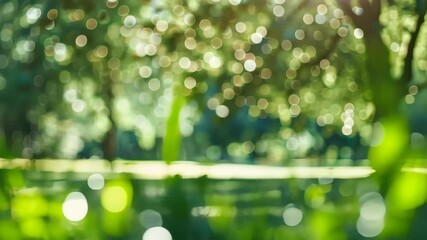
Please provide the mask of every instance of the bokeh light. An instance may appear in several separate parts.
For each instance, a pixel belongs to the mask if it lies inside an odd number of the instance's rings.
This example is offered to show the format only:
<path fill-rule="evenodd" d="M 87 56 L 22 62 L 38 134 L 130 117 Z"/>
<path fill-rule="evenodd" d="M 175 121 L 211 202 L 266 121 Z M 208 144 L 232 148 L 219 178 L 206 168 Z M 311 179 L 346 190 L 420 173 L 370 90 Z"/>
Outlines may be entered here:
<path fill-rule="evenodd" d="M 34 24 L 41 16 L 41 9 L 36 7 L 32 7 L 28 9 L 26 13 L 27 21 L 30 24 Z"/>
<path fill-rule="evenodd" d="M 160 213 L 154 210 L 150 209 L 146 209 L 139 214 L 139 220 L 142 226 L 147 229 L 155 227 L 161 227 L 163 223 L 162 217 Z"/>
<path fill-rule="evenodd" d="M 247 70 L 249 72 L 253 72 L 256 68 L 256 62 L 254 60 L 250 59 L 248 61 L 247 59 L 244 63 L 244 67 L 246 71 Z"/>
<path fill-rule="evenodd" d="M 95 174 L 91 174 L 88 178 L 87 182 L 89 187 L 93 190 L 100 190 L 104 187 L 105 181 L 103 175 L 96 173 Z"/>
<path fill-rule="evenodd" d="M 354 33 L 355 38 L 360 39 L 362 39 L 364 35 L 364 33 L 362 29 L 358 28 L 356 28 L 353 33 Z"/>
<path fill-rule="evenodd" d="M 382 231 L 384 227 L 384 218 L 386 213 L 386 209 L 384 201 L 382 197 L 379 193 L 375 192 L 370 192 L 364 194 L 360 199 L 361 204 L 360 211 L 360 215 L 357 221 L 357 229 L 360 234 L 365 237 L 375 237 L 379 235 Z"/>
<path fill-rule="evenodd" d="M 302 211 L 293 204 L 290 204 L 286 206 L 284 211 L 283 214 L 283 219 L 286 225 L 292 227 L 296 226 L 301 223 L 302 219 L 303 219 L 303 215 Z"/>
<path fill-rule="evenodd" d="M 103 189 L 103 190 L 101 194 L 101 203 L 102 205 L 107 211 L 115 213 L 121 212 L 126 209 L 129 199 L 126 191 L 123 187 L 119 186 L 108 186 Z"/>
<path fill-rule="evenodd" d="M 154 228 L 149 228 L 143 235 L 142 240 L 172 240 L 172 237 L 169 231 L 166 229 L 162 227 L 152 227 Z"/>
<path fill-rule="evenodd" d="M 63 214 L 68 220 L 76 222 L 79 221 L 83 220 L 86 216 L 88 212 L 88 204 L 86 198 L 84 194 L 80 192 L 72 192 L 67 195 L 67 196 L 62 206 L 62 210 Z"/>

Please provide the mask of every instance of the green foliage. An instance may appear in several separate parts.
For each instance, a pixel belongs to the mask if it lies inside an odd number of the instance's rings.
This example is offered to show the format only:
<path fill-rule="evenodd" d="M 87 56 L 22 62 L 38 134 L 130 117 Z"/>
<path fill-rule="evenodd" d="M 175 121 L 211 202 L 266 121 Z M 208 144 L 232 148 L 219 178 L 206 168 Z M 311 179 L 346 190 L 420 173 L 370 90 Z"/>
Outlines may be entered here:
<path fill-rule="evenodd" d="M 10 1 L 1 7 L 2 54 L 0 54 L 0 98 L 5 102 L 0 109 L 4 141 L 12 156 L 74 158 L 84 152 L 89 156 L 103 157 L 101 143 L 123 141 L 113 137 L 129 131 L 136 136 L 139 149 L 145 152 L 162 152 L 160 141 L 171 145 L 169 160 L 189 155 L 182 145 L 178 154 L 177 134 L 195 145 L 209 146 L 215 144 L 198 125 L 206 123 L 217 129 L 224 128 L 243 116 L 246 125 L 241 134 L 225 135 L 226 130 L 218 130 L 224 139 L 221 151 L 226 151 L 233 142 L 246 142 L 255 146 L 260 142 L 274 139 L 282 142 L 283 158 L 307 157 L 307 152 L 315 152 L 324 147 L 318 143 L 305 144 L 306 151 L 297 151 L 287 147 L 302 134 L 309 134 L 311 138 L 327 138 L 323 133 L 310 128 L 329 128 L 339 135 L 356 137 L 360 134 L 364 142 L 370 141 L 369 124 L 386 109 L 392 112 L 403 97 L 414 98 L 416 91 L 408 94 L 408 88 L 423 84 L 426 66 L 423 34 L 418 34 L 417 44 L 412 47 L 405 36 L 414 32 L 414 14 L 422 7 L 423 1 L 417 1 L 416 6 L 409 1 L 394 1 L 389 4 L 383 3 L 379 23 L 384 26 L 379 39 L 373 45 L 368 41 L 370 33 L 361 34 L 353 15 L 347 13 L 340 3 L 333 1 L 296 1 L 291 2 L 259 1 L 183 1 L 141 3 L 109 1 L 51 1 L 41 4 L 19 1 Z M 275 125 L 270 131 L 258 133 L 246 126 L 263 119 L 272 119 Z M 173 86 L 180 79 L 180 95 L 186 98 L 181 113 L 177 114 Z M 408 76 L 407 85 L 392 83 L 401 76 Z M 413 69 L 405 61 L 412 51 L 417 52 L 413 59 Z M 274 150 L 259 152 L 254 148 L 255 155 L 274 155 Z M 191 157 L 206 158 L 201 149 Z M 413 74 L 407 75 L 407 68 L 413 70 Z M 11 155 L 6 151 L 2 151 L 2 156 Z M 107 134 L 113 130 L 119 134 Z"/>

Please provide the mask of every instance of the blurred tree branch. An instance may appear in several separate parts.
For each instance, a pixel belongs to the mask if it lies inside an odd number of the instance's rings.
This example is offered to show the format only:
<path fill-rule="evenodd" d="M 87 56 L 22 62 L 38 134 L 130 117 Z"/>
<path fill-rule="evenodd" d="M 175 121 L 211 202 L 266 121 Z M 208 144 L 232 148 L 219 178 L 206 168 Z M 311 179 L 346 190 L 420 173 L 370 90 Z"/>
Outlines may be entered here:
<path fill-rule="evenodd" d="M 338 4 L 344 12 L 347 15 L 351 18 L 354 23 L 356 27 L 360 28 L 369 36 L 371 32 L 378 30 L 379 22 L 379 17 L 381 10 L 381 0 L 374 0 L 370 1 L 366 0 L 358 0 L 358 2 L 361 7 L 363 11 L 361 14 L 356 14 L 353 10 L 350 0 L 337 0 Z"/>
<path fill-rule="evenodd" d="M 331 40 L 330 44 L 326 47 L 326 48 L 317 58 L 313 59 L 311 59 L 307 66 L 311 67 L 318 64 L 324 59 L 328 59 L 332 54 L 336 48 L 336 45 L 337 47 L 339 41 L 341 38 L 337 33 Z"/>
<path fill-rule="evenodd" d="M 410 43 L 409 41 L 408 47 L 408 51 L 406 56 L 404 60 L 404 66 L 403 73 L 401 77 L 401 81 L 406 85 L 409 84 L 412 79 L 413 75 L 413 67 L 414 53 L 417 40 L 422 26 L 425 21 L 425 17 L 427 8 L 423 7 L 425 8 L 419 10 L 418 12 L 418 16 L 415 29 L 411 34 Z"/>

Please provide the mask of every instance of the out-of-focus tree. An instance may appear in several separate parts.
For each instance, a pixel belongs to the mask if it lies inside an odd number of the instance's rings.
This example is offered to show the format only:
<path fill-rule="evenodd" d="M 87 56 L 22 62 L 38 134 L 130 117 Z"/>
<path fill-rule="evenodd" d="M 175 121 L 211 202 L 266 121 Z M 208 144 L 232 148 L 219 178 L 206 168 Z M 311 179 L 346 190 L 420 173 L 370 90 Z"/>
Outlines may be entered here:
<path fill-rule="evenodd" d="M 384 176 L 393 170 L 399 155 L 404 153 L 407 147 L 409 132 L 394 124 L 406 124 L 406 119 L 396 120 L 396 111 L 404 100 L 409 105 L 424 83 L 425 71 L 425 50 L 422 46 L 423 0 L 414 5 L 404 1 L 381 2 L 377 1 L 285 1 L 280 0 L 256 1 L 233 0 L 121 2 L 110 0 L 105 2 L 79 1 L 50 1 L 40 5 L 22 1 L 11 1 L 3 6 L 2 28 L 3 66 L 2 76 L 6 84 L 2 94 L 6 100 L 28 98 L 27 108 L 14 107 L 22 116 L 3 114 L 4 118 L 24 120 L 32 129 L 26 131 L 32 138 L 27 139 L 27 152 L 34 152 L 35 156 L 73 157 L 91 144 L 98 146 L 90 154 L 112 159 L 116 157 L 118 132 L 131 132 L 137 136 L 140 148 L 147 149 L 159 148 L 159 138 L 165 137 L 163 156 L 170 161 L 186 155 L 193 156 L 207 151 L 208 158 L 216 159 L 227 156 L 237 160 L 260 156 L 274 162 L 321 153 L 329 157 L 343 157 L 360 156 L 356 149 L 362 145 L 369 145 L 373 129 L 402 129 L 397 146 L 392 160 L 374 162 L 375 168 L 384 170 Z M 18 83 L 12 74 L 24 75 L 24 71 L 16 71 L 25 53 L 32 56 L 29 78 L 35 83 L 28 85 L 34 95 L 12 92 L 13 85 Z M 12 121 L 9 127 L 3 126 L 6 139 L 10 139 L 22 124 Z M 178 156 L 180 136 L 184 137 L 185 152 Z M 372 149 L 370 159 L 376 159 L 385 151 Z M 338 142 L 344 139 L 353 139 L 345 146 Z M 379 121 L 374 128 L 369 124 L 374 121 Z"/>
<path fill-rule="evenodd" d="M 350 17 L 356 28 L 354 34 L 359 33 L 363 39 L 366 50 L 365 59 L 366 82 L 372 95 L 372 101 L 375 106 L 375 116 L 376 124 L 373 136 L 374 142 L 370 151 L 370 159 L 372 165 L 376 170 L 385 192 L 396 172 L 401 168 L 408 153 L 410 133 L 407 117 L 402 113 L 401 104 L 404 99 L 408 103 L 413 103 L 413 97 L 417 92 L 420 84 L 425 85 L 425 79 L 419 75 L 420 70 L 416 60 L 421 60 L 425 54 L 424 39 L 419 37 L 425 21 L 427 6 L 427 2 L 423 0 L 415 1 L 416 4 L 403 1 L 391 1 L 387 4 L 381 1 L 368 1 L 362 0 L 358 1 L 358 6 L 353 6 L 350 1 L 340 0 L 339 4 L 345 13 Z M 397 57 L 395 52 L 400 53 Z"/>

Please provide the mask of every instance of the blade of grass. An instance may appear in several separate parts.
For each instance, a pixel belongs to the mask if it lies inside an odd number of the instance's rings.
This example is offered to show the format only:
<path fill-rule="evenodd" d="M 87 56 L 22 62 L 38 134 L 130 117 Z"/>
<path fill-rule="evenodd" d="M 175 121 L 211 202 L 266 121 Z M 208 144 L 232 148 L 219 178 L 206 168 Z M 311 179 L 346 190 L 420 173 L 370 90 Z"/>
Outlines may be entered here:
<path fill-rule="evenodd" d="M 170 113 L 167 120 L 165 134 L 163 139 L 162 154 L 163 159 L 168 165 L 179 158 L 180 147 L 181 137 L 179 126 L 180 126 L 180 112 L 185 102 L 185 98 L 179 92 L 181 86 L 175 86 L 173 90 L 173 97 L 171 105 Z"/>

